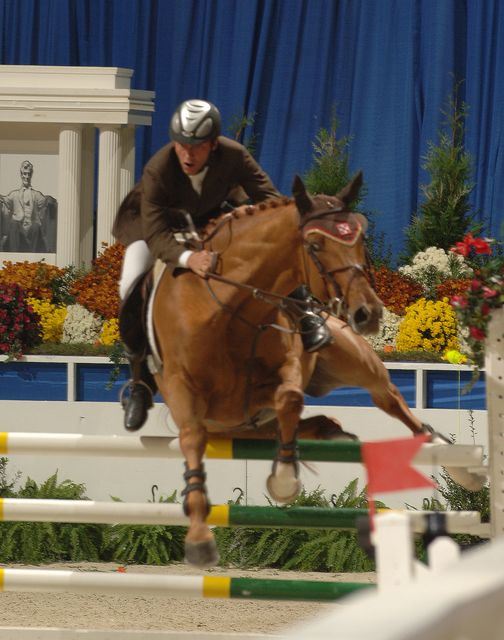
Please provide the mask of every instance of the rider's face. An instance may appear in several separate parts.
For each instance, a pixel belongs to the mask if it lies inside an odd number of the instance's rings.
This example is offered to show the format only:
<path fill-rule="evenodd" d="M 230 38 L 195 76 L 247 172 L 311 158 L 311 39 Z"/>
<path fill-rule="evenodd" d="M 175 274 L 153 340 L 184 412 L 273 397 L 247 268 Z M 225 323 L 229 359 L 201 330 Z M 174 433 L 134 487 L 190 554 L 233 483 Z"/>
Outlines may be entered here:
<path fill-rule="evenodd" d="M 192 145 L 175 142 L 175 151 L 181 167 L 183 171 L 186 175 L 195 175 L 203 169 L 207 163 L 211 152 L 215 148 L 217 143 L 214 141 L 205 141 L 201 143 Z"/>

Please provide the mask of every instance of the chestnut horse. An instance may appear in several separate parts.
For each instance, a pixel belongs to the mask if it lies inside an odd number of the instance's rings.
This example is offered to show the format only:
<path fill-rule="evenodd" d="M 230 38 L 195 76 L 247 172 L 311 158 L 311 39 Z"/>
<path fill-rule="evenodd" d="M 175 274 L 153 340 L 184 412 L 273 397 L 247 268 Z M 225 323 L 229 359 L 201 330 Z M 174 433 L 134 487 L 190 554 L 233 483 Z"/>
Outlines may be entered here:
<path fill-rule="evenodd" d="M 271 496 L 278 502 L 290 502 L 300 491 L 296 453 L 296 438 L 301 419 L 305 389 L 315 396 L 342 384 L 368 387 L 377 406 L 402 420 L 414 434 L 424 433 L 426 428 L 414 417 L 388 377 L 388 373 L 368 344 L 335 318 L 327 318 L 334 343 L 313 354 L 304 352 L 298 327 L 303 305 L 287 296 L 298 286 L 306 282 L 329 316 L 343 316 L 356 333 L 377 332 L 383 306 L 372 288 L 369 262 L 364 240 L 366 217 L 349 211 L 363 181 L 360 173 L 336 196 L 309 196 L 300 178 L 293 180 L 294 200 L 282 198 L 251 207 L 242 207 L 208 224 L 201 245 L 218 256 L 216 270 L 205 279 L 188 270 L 163 271 L 153 301 L 153 323 L 157 349 L 162 365 L 155 379 L 180 433 L 180 445 L 185 461 L 184 509 L 191 519 L 185 543 L 186 560 L 200 567 L 217 563 L 218 556 L 214 540 L 206 521 L 210 505 L 206 492 L 203 458 L 209 432 L 232 433 L 239 427 L 257 430 L 274 416 L 279 449 L 266 485 Z M 337 423 L 328 421 L 337 432 Z"/>

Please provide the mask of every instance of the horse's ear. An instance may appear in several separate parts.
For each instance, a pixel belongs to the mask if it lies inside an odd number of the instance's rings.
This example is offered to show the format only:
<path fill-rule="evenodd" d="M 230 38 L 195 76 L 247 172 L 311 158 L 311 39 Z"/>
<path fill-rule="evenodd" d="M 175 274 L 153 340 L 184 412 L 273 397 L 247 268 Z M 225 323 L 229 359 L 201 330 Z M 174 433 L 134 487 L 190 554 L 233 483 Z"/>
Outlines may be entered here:
<path fill-rule="evenodd" d="M 353 214 L 360 224 L 364 233 L 367 231 L 368 227 L 368 220 L 363 214 L 356 212 L 353 213 Z"/>
<path fill-rule="evenodd" d="M 313 209 L 313 203 L 311 198 L 307 192 L 304 184 L 302 180 L 299 175 L 296 175 L 293 180 L 292 191 L 298 210 L 301 214 L 305 214 Z"/>
<path fill-rule="evenodd" d="M 347 205 L 353 202 L 358 196 L 361 187 L 363 183 L 363 174 L 360 170 L 354 177 L 336 196 L 340 200 Z"/>

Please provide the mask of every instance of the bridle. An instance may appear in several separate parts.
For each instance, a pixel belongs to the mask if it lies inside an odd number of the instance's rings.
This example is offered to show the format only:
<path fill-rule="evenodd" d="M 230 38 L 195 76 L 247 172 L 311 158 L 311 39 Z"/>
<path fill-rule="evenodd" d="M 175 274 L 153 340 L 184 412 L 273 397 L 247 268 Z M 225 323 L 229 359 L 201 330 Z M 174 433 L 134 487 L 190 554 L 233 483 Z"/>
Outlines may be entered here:
<path fill-rule="evenodd" d="M 328 305 L 330 313 L 337 316 L 346 315 L 348 307 L 346 301 L 348 297 L 352 284 L 356 277 L 361 276 L 365 277 L 374 290 L 375 288 L 375 283 L 370 255 L 364 242 L 365 264 L 351 264 L 329 270 L 325 266 L 319 258 L 317 254 L 316 245 L 308 241 L 305 232 L 305 227 L 310 222 L 343 212 L 343 207 L 334 207 L 322 211 L 313 213 L 304 219 L 299 226 L 303 236 L 303 242 L 305 250 L 313 262 L 324 283 L 329 301 Z M 339 284 L 333 274 L 348 272 L 352 272 L 348 280 L 345 293 Z"/>

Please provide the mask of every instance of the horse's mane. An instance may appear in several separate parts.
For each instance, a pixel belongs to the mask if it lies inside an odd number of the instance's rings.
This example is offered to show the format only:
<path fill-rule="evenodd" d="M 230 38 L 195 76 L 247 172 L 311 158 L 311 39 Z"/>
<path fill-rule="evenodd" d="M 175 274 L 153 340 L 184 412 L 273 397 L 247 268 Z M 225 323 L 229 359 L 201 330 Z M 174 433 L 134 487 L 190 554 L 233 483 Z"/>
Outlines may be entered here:
<path fill-rule="evenodd" d="M 293 199 L 286 196 L 278 196 L 280 197 L 271 198 L 253 205 L 242 205 L 229 212 L 220 214 L 218 217 L 211 219 L 203 229 L 201 234 L 203 241 L 212 237 L 217 229 L 225 222 L 230 219 L 237 220 L 254 216 L 268 212 L 272 209 L 287 206 L 293 203 Z"/>

